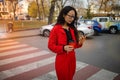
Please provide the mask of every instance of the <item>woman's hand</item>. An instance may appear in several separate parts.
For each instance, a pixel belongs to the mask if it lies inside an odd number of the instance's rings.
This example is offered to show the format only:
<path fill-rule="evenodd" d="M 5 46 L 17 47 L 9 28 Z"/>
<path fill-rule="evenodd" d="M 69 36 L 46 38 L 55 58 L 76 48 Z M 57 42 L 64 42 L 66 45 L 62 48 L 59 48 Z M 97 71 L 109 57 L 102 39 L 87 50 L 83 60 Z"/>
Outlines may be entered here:
<path fill-rule="evenodd" d="M 64 48 L 64 50 L 68 52 L 73 51 L 74 47 L 75 46 L 69 45 L 65 45 Z"/>
<path fill-rule="evenodd" d="M 82 45 L 86 39 L 86 38 L 87 37 L 82 35 L 79 39 L 79 45 Z"/>

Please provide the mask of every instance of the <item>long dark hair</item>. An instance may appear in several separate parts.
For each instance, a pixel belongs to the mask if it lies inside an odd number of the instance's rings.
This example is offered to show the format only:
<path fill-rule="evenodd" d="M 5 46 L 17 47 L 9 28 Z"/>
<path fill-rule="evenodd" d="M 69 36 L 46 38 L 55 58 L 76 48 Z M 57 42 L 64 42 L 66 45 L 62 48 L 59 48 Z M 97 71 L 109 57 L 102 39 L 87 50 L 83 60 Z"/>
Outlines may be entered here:
<path fill-rule="evenodd" d="M 65 22 L 65 20 L 63 16 L 63 15 L 67 15 L 68 12 L 72 10 L 74 10 L 75 13 L 75 17 L 72 23 L 68 25 L 70 27 L 74 29 L 74 31 L 77 43 L 79 41 L 78 32 L 76 28 L 77 24 L 77 18 L 78 20 L 77 15 L 77 11 L 75 10 L 76 9 L 70 6 L 65 6 L 60 12 L 58 17 L 57 20 L 57 24 L 62 24 L 62 26 Z"/>

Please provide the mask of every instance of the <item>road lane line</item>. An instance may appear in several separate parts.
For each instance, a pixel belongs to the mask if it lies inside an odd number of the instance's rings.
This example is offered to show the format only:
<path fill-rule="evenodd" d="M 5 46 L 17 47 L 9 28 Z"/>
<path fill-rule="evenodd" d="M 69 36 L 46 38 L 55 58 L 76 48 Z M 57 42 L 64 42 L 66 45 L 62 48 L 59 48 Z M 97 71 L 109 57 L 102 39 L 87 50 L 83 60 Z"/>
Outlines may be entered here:
<path fill-rule="evenodd" d="M 0 44 L 0 47 L 12 46 L 13 45 L 19 44 L 19 42 L 11 42 L 13 43 L 8 43 Z"/>
<path fill-rule="evenodd" d="M 9 52 L 7 51 L 12 51 L 25 48 L 29 47 L 31 46 L 25 45 L 22 45 L 12 48 L 1 50 L 0 49 L 0 53 Z"/>
<path fill-rule="evenodd" d="M 17 52 L 13 54 L 4 56 L 0 56 L 0 60 L 2 60 L 15 57 L 18 56 L 26 55 L 37 52 L 38 52 L 42 51 L 38 49 L 32 49 L 30 50 L 17 53 L 19 52 Z"/>
<path fill-rule="evenodd" d="M 87 66 L 76 72 L 75 77 L 74 75 L 74 80 L 87 80 L 87 78 L 88 78 L 96 73 L 101 70 L 100 68 L 90 65 Z"/>
<path fill-rule="evenodd" d="M 10 77 L 24 73 L 28 71 L 30 71 L 38 68 L 49 64 L 54 62 L 55 58 L 55 55 L 54 57 L 50 57 L 50 58 L 39 61 L 25 65 L 21 66 L 11 69 L 0 72 L 0 76 L 2 77 L 0 77 L 2 80 Z M 2 74 L 7 74 L 5 75 Z M 13 80 L 13 79 L 12 78 L 12 80 Z"/>
<path fill-rule="evenodd" d="M 16 42 L 13 40 L 0 40 L 0 44 L 8 43 L 12 42 Z"/>
<path fill-rule="evenodd" d="M 27 46 L 29 46 L 25 44 L 21 44 L 19 45 L 11 46 L 0 48 L 0 51 L 9 49 L 21 47 Z"/>
<path fill-rule="evenodd" d="M 4 65 L 0 66 L 0 72 L 6 70 L 14 68 L 20 66 L 24 65 L 38 61 L 48 58 L 54 56 L 53 54 L 48 54 L 44 55 L 31 58 L 28 59 L 15 62 Z"/>
<path fill-rule="evenodd" d="M 77 62 L 76 69 L 76 73 L 74 77 L 74 80 L 113 80 L 114 78 L 118 78 L 114 80 L 120 80 L 120 75 L 119 75 L 116 73 L 103 69 L 97 70 L 100 68 L 95 68 L 94 66 L 92 67 L 88 64 L 78 61 Z M 56 75 L 55 70 L 52 71 L 48 73 L 43 75 L 44 76 L 39 76 L 35 78 L 31 79 L 34 80 L 57 80 L 57 76 Z M 84 70 L 82 69 L 87 69 L 85 72 L 83 72 L 84 75 L 79 74 L 78 72 L 80 72 Z M 87 70 L 89 69 L 87 68 L 91 69 L 92 70 Z M 77 77 L 80 76 L 79 78 Z M 87 74 L 84 74 L 85 73 Z M 79 76 L 76 76 L 77 75 Z"/>
<path fill-rule="evenodd" d="M 44 76 L 39 76 L 35 78 L 31 79 L 34 80 L 57 80 L 57 78 L 55 70 L 54 70 L 50 72 L 47 72 L 49 73 L 42 75 Z M 76 63 L 76 71 L 78 71 L 87 66 L 88 66 L 88 64 L 78 61 Z"/>
<path fill-rule="evenodd" d="M 26 72 L 23 73 L 18 75 L 14 76 L 4 79 L 5 80 L 30 80 L 38 76 L 43 75 L 53 70 L 54 70 L 54 63 L 50 63 L 50 64 L 45 65 L 30 71 Z M 38 80 L 40 80 L 39 78 Z M 48 80 L 47 78 L 46 80 Z M 53 80 L 55 80 L 54 78 Z"/>
<path fill-rule="evenodd" d="M 88 66 L 88 64 L 78 61 L 76 63 L 76 71 L 78 71 L 83 68 L 87 66 Z"/>
<path fill-rule="evenodd" d="M 113 80 L 114 78 L 115 77 L 119 74 L 117 74 L 107 70 L 101 69 L 103 70 L 101 70 L 86 80 Z"/>
<path fill-rule="evenodd" d="M 7 64 L 18 61 L 27 59 L 32 58 L 37 56 L 46 55 L 44 54 L 49 54 L 49 52 L 43 50 L 43 51 L 38 52 L 26 55 L 16 57 L 3 60 L 0 60 L 0 66 L 3 65 Z"/>
<path fill-rule="evenodd" d="M 35 50 L 39 48 L 37 48 L 28 46 L 29 47 L 24 47 L 19 49 L 11 50 L 13 51 L 8 51 L 0 53 L 0 58 L 2 56 L 6 56 L 10 55 L 17 54 L 27 51 L 31 50 Z"/>

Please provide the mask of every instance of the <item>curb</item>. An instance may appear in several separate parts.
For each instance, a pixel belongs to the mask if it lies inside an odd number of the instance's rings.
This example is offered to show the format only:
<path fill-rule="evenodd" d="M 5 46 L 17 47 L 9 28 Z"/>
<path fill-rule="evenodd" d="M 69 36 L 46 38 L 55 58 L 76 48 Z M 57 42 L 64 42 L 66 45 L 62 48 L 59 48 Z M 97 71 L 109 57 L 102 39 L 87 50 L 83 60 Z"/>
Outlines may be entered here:
<path fill-rule="evenodd" d="M 30 35 L 22 36 L 10 37 L 4 38 L 0 38 L 0 40 L 4 40 L 13 39 L 19 38 L 30 37 L 35 36 L 39 36 L 41 34 L 38 34 L 34 35 Z"/>
<path fill-rule="evenodd" d="M 39 33 L 27 34 L 25 33 L 24 32 L 22 33 L 22 31 L 37 30 L 38 28 L 35 28 L 35 29 L 25 29 L 25 30 L 17 30 L 17 31 L 13 31 L 12 33 L 6 33 L 7 34 L 7 37 L 1 37 L 0 40 L 15 39 L 15 38 L 32 37 L 32 36 L 39 36 L 40 34 Z M 19 34 L 18 35 L 15 35 L 13 36 L 13 34 L 19 33 L 19 32 L 22 33 L 22 35 Z M 13 32 L 16 32 L 16 33 Z M 24 35 L 23 35 L 24 34 Z"/>

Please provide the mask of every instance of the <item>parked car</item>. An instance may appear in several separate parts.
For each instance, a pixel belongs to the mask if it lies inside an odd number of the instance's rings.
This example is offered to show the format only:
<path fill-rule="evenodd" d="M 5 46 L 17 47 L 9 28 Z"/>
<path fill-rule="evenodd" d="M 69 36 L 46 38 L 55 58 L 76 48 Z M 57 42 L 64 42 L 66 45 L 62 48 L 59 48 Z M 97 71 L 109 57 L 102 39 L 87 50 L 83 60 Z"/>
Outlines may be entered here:
<path fill-rule="evenodd" d="M 94 29 L 93 31 L 92 25 L 91 25 L 84 23 L 78 23 L 77 27 L 78 25 L 77 30 L 78 30 L 80 34 L 85 35 L 87 36 L 85 37 L 89 37 L 93 35 L 94 33 Z M 40 33 L 40 35 L 42 35 L 46 37 L 49 37 L 51 29 L 52 29 L 55 24 L 54 22 L 53 24 L 47 25 L 40 27 L 40 31 L 39 29 Z"/>
<path fill-rule="evenodd" d="M 54 22 L 53 24 L 47 25 L 40 27 L 40 31 L 39 29 L 40 33 L 40 35 L 42 35 L 46 37 L 49 37 L 51 29 L 52 29 L 55 24 Z"/>
<path fill-rule="evenodd" d="M 84 35 L 87 37 L 89 37 L 93 35 L 94 35 L 94 33 L 93 26 L 91 24 L 83 23 L 85 22 L 81 23 L 83 22 L 79 23 L 78 21 L 77 25 L 77 29 L 79 33 L 79 34 Z"/>
<path fill-rule="evenodd" d="M 80 19 L 78 22 L 82 23 L 80 22 L 92 25 L 94 30 L 94 35 L 100 35 L 98 34 L 102 32 L 101 27 L 101 25 L 98 21 L 89 19 Z"/>
<path fill-rule="evenodd" d="M 120 21 L 117 21 L 112 18 L 114 17 L 93 17 L 92 20 L 95 20 L 99 22 L 102 26 L 102 31 L 107 31 L 112 34 L 117 34 L 118 32 L 119 30 L 120 32 Z"/>

